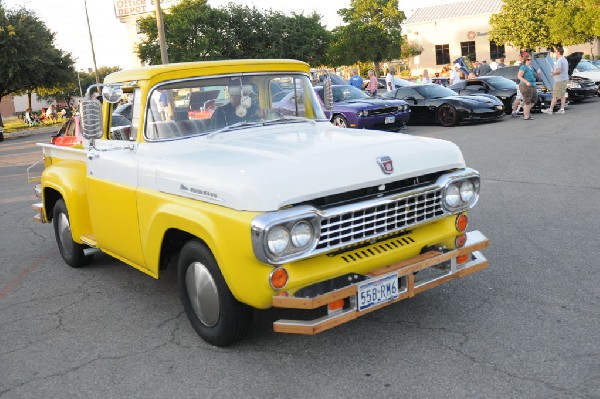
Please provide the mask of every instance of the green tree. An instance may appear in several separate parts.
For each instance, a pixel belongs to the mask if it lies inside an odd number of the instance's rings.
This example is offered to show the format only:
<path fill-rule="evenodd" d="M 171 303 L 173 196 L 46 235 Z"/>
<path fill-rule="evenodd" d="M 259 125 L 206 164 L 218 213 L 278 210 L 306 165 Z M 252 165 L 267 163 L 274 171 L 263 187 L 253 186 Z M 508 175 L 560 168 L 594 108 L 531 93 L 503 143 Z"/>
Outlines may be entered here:
<path fill-rule="evenodd" d="M 552 46 L 554 44 L 550 34 L 550 30 L 548 24 L 549 11 L 555 6 L 556 0 L 552 1 L 546 0 L 504 0 L 503 5 L 500 12 L 490 17 L 490 24 L 491 28 L 489 34 L 490 40 L 500 44 L 508 44 L 514 47 L 524 49 L 535 49 L 540 47 L 544 48 Z"/>
<path fill-rule="evenodd" d="M 556 5 L 549 12 L 547 22 L 549 27 L 550 37 L 551 41 L 556 44 L 569 45 L 580 44 L 593 41 L 596 37 L 600 36 L 600 24 L 598 16 L 600 15 L 600 2 L 592 0 L 556 0 Z"/>
<path fill-rule="evenodd" d="M 41 88 L 36 91 L 39 97 L 50 102 L 59 100 L 63 100 L 70 103 L 73 98 L 80 96 L 80 91 L 79 81 L 81 84 L 81 89 L 84 95 L 89 86 L 96 84 L 95 73 L 80 72 L 78 77 L 77 72 L 72 72 L 68 78 L 67 83 L 48 88 Z M 101 83 L 108 74 L 121 70 L 121 68 L 116 66 L 113 67 L 103 66 L 98 68 L 98 74 Z M 95 88 L 92 92 L 96 92 Z"/>
<path fill-rule="evenodd" d="M 398 0 L 351 0 L 350 8 L 341 9 L 337 12 L 343 19 L 345 25 L 335 28 L 333 32 L 333 41 L 330 56 L 331 62 L 337 65 L 347 65 L 369 61 L 373 62 L 376 71 L 379 72 L 381 62 L 399 59 L 401 52 L 402 36 L 401 25 L 405 19 L 404 13 L 398 9 Z"/>
<path fill-rule="evenodd" d="M 54 33 L 50 31 L 42 21 L 37 18 L 33 12 L 23 8 L 8 11 L 0 2 L 0 100 L 5 96 L 11 93 L 30 93 L 36 89 L 56 87 L 63 84 L 67 84 L 74 70 L 71 56 L 57 48 L 52 44 L 54 40 Z"/>
<path fill-rule="evenodd" d="M 254 7 L 240 6 L 231 3 L 223 8 L 212 8 L 203 0 L 184 0 L 178 5 L 171 8 L 170 13 L 164 16 L 165 32 L 170 61 L 175 62 L 225 59 L 260 58 L 295 58 L 311 63 L 324 61 L 330 38 L 329 33 L 320 23 L 320 16 L 316 14 L 307 16 L 295 14 L 289 16 L 273 11 L 261 11 Z M 151 16 L 139 21 L 140 31 L 146 35 L 146 39 L 141 42 L 138 48 L 139 59 L 150 64 L 160 64 L 160 51 L 157 39 L 156 19 Z"/>

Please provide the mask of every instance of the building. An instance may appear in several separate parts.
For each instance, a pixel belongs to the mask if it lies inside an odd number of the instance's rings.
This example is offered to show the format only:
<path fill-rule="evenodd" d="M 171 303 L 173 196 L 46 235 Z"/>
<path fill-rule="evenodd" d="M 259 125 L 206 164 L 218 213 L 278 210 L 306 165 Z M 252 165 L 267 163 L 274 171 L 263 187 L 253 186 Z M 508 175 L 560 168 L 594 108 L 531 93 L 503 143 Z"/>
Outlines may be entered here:
<path fill-rule="evenodd" d="M 494 59 L 505 57 L 505 64 L 508 65 L 518 59 L 519 49 L 500 43 L 495 43 L 489 40 L 489 20 L 491 15 L 501 11 L 503 0 L 476 0 L 419 8 L 408 19 L 405 24 L 405 28 L 408 40 L 418 43 L 423 49 L 423 53 L 414 60 L 413 75 L 421 74 L 424 68 L 431 73 L 440 71 L 442 67 L 462 56 L 466 56 L 473 60 L 485 60 L 489 63 Z M 589 55 L 591 49 L 596 54 L 600 54 L 600 44 L 596 40 L 595 49 L 588 44 L 573 46 L 565 46 L 565 54 L 577 51 L 581 51 Z"/>

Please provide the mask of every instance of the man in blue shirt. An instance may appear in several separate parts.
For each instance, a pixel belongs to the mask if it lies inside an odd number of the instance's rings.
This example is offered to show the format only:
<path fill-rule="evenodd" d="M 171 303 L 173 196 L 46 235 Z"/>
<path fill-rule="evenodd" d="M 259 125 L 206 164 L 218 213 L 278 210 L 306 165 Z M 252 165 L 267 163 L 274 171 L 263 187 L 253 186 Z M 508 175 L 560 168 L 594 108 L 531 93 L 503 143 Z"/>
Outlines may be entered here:
<path fill-rule="evenodd" d="M 348 84 L 353 86 L 361 90 L 362 88 L 363 83 L 363 79 L 359 76 L 358 77 L 357 68 L 352 68 L 352 75 L 348 81 Z"/>

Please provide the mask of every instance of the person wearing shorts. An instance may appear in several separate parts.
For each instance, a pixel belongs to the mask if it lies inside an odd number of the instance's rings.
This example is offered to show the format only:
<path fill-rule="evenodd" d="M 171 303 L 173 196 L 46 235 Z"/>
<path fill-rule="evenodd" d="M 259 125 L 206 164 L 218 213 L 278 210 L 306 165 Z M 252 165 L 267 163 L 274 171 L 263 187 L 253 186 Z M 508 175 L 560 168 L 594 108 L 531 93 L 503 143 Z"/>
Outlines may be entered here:
<path fill-rule="evenodd" d="M 535 72 L 532 67 L 532 58 L 529 56 L 524 59 L 525 64 L 520 66 L 518 74 L 519 85 L 519 89 L 523 97 L 523 120 L 533 120 L 530 114 L 532 106 L 537 102 L 538 98 L 537 94 L 536 79 L 540 76 L 540 72 Z"/>
<path fill-rule="evenodd" d="M 569 79 L 568 72 L 568 63 L 564 56 L 564 49 L 558 47 L 555 52 L 557 57 L 552 74 L 554 78 L 553 95 L 549 109 L 542 110 L 543 113 L 549 114 L 553 114 L 553 110 L 559 98 L 561 102 L 561 108 L 555 113 L 560 114 L 565 114 L 567 84 Z"/>

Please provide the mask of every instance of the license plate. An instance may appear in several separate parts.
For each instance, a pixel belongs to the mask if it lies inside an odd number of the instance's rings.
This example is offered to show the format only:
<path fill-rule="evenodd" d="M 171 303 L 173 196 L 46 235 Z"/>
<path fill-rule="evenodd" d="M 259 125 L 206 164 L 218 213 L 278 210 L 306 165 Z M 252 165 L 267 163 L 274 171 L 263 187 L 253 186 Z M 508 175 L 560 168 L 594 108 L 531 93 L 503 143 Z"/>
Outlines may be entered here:
<path fill-rule="evenodd" d="M 385 118 L 385 124 L 387 124 L 394 123 L 395 121 L 395 116 L 389 116 Z"/>
<path fill-rule="evenodd" d="M 359 285 L 357 294 L 358 308 L 359 311 L 363 311 L 369 308 L 385 302 L 391 301 L 399 297 L 398 277 L 397 273 L 394 273 L 380 278 L 367 281 Z"/>

